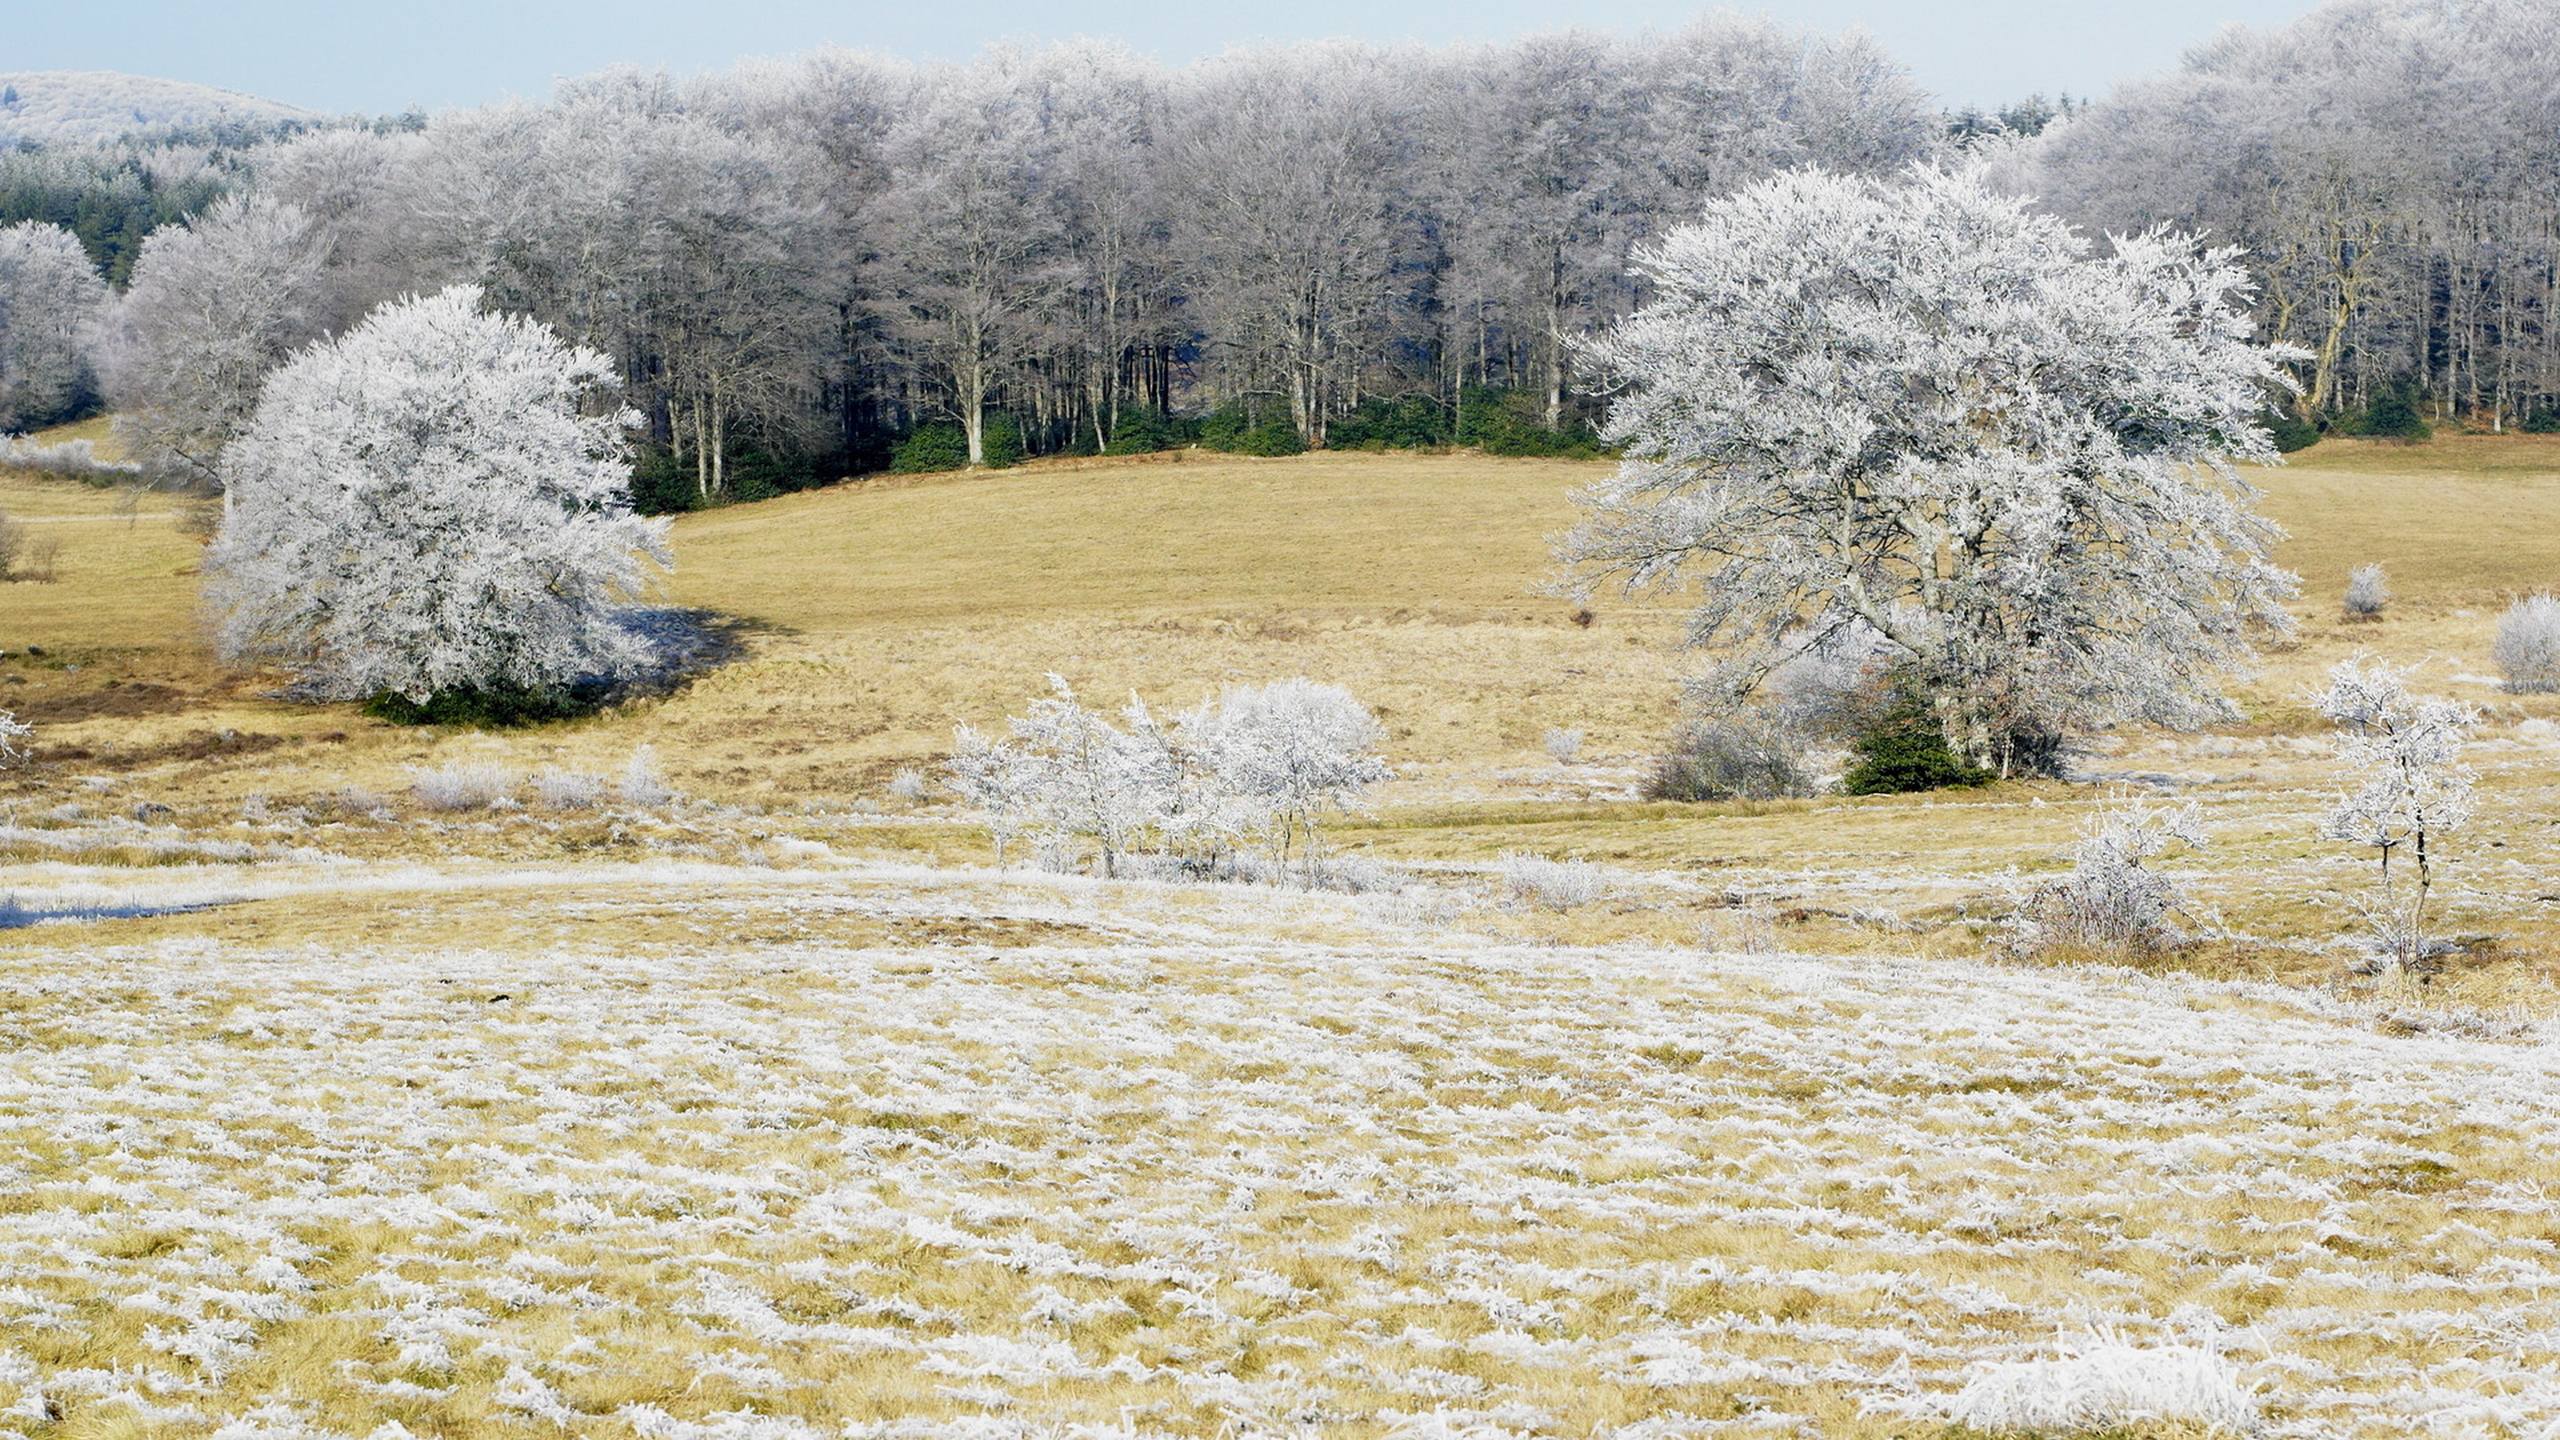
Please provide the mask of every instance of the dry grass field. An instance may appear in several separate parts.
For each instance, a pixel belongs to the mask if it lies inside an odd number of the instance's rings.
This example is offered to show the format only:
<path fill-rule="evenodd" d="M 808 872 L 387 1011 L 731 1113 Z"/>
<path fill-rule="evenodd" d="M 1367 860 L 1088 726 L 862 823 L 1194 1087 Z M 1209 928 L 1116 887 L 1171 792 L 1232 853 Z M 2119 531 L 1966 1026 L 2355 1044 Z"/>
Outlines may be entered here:
<path fill-rule="evenodd" d="M 1173 457 L 860 484 L 684 518 L 669 599 L 739 621 L 745 653 L 676 693 L 567 725 L 504 733 L 390 727 L 211 663 L 178 501 L 0 473 L 0 510 L 59 542 L 58 579 L 0 586 L 0 705 L 38 724 L 38 766 L 0 779 L 0 1437 L 586 1434 L 772 1440 L 844 1435 L 1970 1435 L 1994 1427 L 2008 1390 L 2088 1391 L 2118 1362 L 2186 1376 L 2272 1435 L 2560 1434 L 2560 1039 L 2560 701 L 2497 692 L 2486 647 L 2510 597 L 2560 583 L 2560 442 L 2471 436 L 2410 448 L 2328 442 L 2264 479 L 2304 586 L 2300 643 L 2271 656 L 2229 733 L 2111 737 L 2086 759 L 2089 783 L 1730 807 L 1643 804 L 1634 783 L 1675 719 L 1677 602 L 1572 604 L 1539 589 L 1585 465 L 1458 456 Z M 1381 713 L 1399 776 L 1340 843 L 1393 866 L 1394 885 L 1360 897 L 995 872 L 984 838 L 937 796 L 900 798 L 891 777 L 933 767 L 955 721 L 1000 722 L 1055 669 L 1093 696 L 1188 702 L 1226 683 L 1304 674 L 1345 684 Z M 2359 650 L 2420 666 L 2418 687 L 2483 705 L 2481 816 L 2455 844 L 2446 923 L 2471 943 L 2432 983 L 2351 981 L 2339 961 L 2357 863 L 2314 833 L 2334 778 L 2303 692 Z M 2051 867 L 2095 807 L 2127 789 L 2196 799 L 2213 844 L 2175 862 L 2231 931 L 2145 973 L 1992 959 L 1981 918 L 2003 872 Z M 612 775 L 648 745 L 679 799 L 437 814 L 409 796 L 410 769 L 467 762 Z M 1517 904 L 1493 873 L 1511 850 L 1598 862 L 1606 894 L 1561 913 Z M 2335 597 L 2362 561 L 2385 563 L 2397 598 L 2380 624 L 2345 624 Z M 1550 726 L 1586 732 L 1573 765 L 1542 752 Z M 2202 1421 L 2157 1419 L 2105 1434 L 2190 1435 Z"/>

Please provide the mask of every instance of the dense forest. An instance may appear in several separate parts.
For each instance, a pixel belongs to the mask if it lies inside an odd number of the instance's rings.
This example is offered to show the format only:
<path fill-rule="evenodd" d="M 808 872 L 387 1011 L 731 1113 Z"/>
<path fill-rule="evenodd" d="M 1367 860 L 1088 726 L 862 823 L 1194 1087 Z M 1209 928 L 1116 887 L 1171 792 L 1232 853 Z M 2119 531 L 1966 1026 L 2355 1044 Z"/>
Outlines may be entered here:
<path fill-rule="evenodd" d="M 562 83 L 553 99 L 397 119 L 129 138 L 0 154 L 0 219 L 68 226 L 118 295 L 98 305 L 97 387 L 155 459 L 201 470 L 277 359 L 396 296 L 463 282 L 614 357 L 646 426 L 640 498 L 654 510 L 740 499 L 885 464 L 1002 463 L 1022 453 L 1148 450 L 1189 438 L 1260 454 L 1326 446 L 1472 443 L 1516 453 L 1589 444 L 1579 345 L 1646 298 L 1630 255 L 1719 193 L 1795 166 L 1874 175 L 1922 161 L 1974 166 L 2095 232 L 2200 226 L 2245 251 L 2263 334 L 2306 349 L 2292 423 L 2362 427 L 2378 409 L 2500 428 L 2556 424 L 2560 110 L 2551 7 L 2531 0 L 2343 0 L 2277 33 L 2232 32 L 2105 101 L 1943 113 L 1875 46 L 1722 15 L 1655 37 L 1557 33 L 1501 47 L 1426 49 L 1327 44 L 1252 50 L 1172 69 L 1100 42 L 990 51 L 968 65 L 914 65 L 836 50 L 689 79 L 622 71 Z"/>

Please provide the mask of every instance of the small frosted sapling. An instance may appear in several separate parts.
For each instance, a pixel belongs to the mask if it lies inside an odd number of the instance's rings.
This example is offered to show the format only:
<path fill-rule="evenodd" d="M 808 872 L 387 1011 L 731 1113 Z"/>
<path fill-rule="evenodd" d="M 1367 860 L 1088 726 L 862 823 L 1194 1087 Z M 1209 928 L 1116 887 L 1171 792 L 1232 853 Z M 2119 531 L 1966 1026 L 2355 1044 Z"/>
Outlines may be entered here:
<path fill-rule="evenodd" d="M 2455 702 L 2411 696 L 2405 672 L 2377 662 L 2350 660 L 2337 666 L 2313 704 L 2338 727 L 2338 754 L 2353 787 L 2338 798 L 2324 818 L 2323 835 L 2371 851 L 2377 866 L 2374 890 L 2358 907 L 2370 930 L 2373 968 L 2421 969 L 2447 948 L 2426 936 L 2427 906 L 2444 860 L 2444 840 L 2467 824 L 2473 812 L 2475 772 L 2461 758 L 2462 748 L 2479 721 L 2476 709 Z"/>

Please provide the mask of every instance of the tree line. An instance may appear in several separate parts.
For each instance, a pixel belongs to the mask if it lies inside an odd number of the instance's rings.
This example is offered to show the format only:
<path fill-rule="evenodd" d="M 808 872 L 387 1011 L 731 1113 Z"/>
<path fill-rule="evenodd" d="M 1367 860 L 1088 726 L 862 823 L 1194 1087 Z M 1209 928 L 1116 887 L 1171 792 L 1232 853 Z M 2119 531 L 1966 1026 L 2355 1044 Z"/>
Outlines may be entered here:
<path fill-rule="evenodd" d="M 880 461 L 893 439 L 936 421 L 957 427 L 967 460 L 986 460 L 991 427 L 1010 426 L 1030 452 L 1101 448 L 1172 410 L 1227 411 L 1316 447 L 1345 416 L 1414 396 L 1453 414 L 1467 397 L 1513 397 L 1531 423 L 1560 431 L 1577 419 L 1574 343 L 1640 301 L 1630 249 L 1730 187 L 1797 164 L 1880 173 L 1930 152 L 1943 127 L 1925 96 L 1874 45 L 1722 16 L 1643 40 L 1569 32 L 1499 47 L 1434 50 L 1329 44 L 1251 50 L 1172 70 L 1100 42 L 992 51 L 967 64 L 912 65 L 837 50 L 685 80 L 625 70 L 563 83 L 551 100 L 440 113 L 419 126 L 321 127 L 222 159 L 240 173 L 222 197 L 142 240 L 99 358 L 109 392 L 159 457 L 200 471 L 253 401 L 253 375 L 390 298 L 461 282 L 612 357 L 647 428 L 642 470 L 660 504 L 700 503 Z"/>
<path fill-rule="evenodd" d="M 2488 429 L 2560 429 L 2560 81 L 2550 59 L 2560 47 L 2560 11 L 2545 0 L 2340 0 L 2280 29 L 2230 31 L 2192 52 L 2177 72 L 2130 85 L 2012 148 L 1995 162 L 2007 183 L 2084 226 L 2123 233 L 2160 224 L 2202 230 L 2243 250 L 2257 283 L 2256 319 L 2263 337 L 2302 345 L 2300 416 L 2326 422 L 2385 403 L 2419 402 L 2441 420 L 2464 419 Z"/>
<path fill-rule="evenodd" d="M 2301 345 L 2296 425 L 2350 426 L 2422 410 L 2495 428 L 2560 426 L 2560 89 L 2537 66 L 2560 20 L 2539 0 L 2341 0 L 2286 28 L 2225 33 L 2173 72 L 2089 101 L 1942 114 L 1874 44 L 1726 16 L 1635 39 L 1568 31 L 1507 45 L 1434 49 L 1328 44 L 1249 50 L 1170 69 L 1103 42 L 991 50 L 968 64 L 912 64 L 835 50 L 687 79 L 623 70 L 563 83 L 548 103 L 0 154 L 0 217 L 68 227 L 116 293 L 78 302 L 99 316 L 80 376 L 0 385 L 63 406 L 110 404 L 156 465 L 204 481 L 275 363 L 395 297 L 462 283 L 611 357 L 645 429 L 635 489 L 651 510 L 717 503 L 889 464 L 999 463 L 1019 453 L 1143 451 L 1190 438 L 1265 454 L 1332 444 L 1475 444 L 1526 451 L 1591 444 L 1583 345 L 1649 298 L 1633 252 L 1734 189 L 1796 166 L 1875 176 L 1926 158 L 1971 165 L 2092 231 L 2201 228 L 2243 252 L 2260 338 Z M 46 265 L 68 251 L 27 237 L 16 251 Z M 0 352 L 60 357 L 59 334 Z M 47 418 L 31 401 L 0 428 Z"/>

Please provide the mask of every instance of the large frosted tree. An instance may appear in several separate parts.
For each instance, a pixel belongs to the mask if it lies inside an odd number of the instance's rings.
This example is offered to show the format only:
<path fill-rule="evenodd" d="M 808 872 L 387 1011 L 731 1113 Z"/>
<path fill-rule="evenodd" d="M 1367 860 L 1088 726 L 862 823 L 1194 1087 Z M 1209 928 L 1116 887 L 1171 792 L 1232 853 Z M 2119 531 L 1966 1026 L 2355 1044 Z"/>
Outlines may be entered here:
<path fill-rule="evenodd" d="M 325 236 L 301 207 L 264 196 L 225 197 L 186 226 L 157 230 L 144 244 L 131 287 L 116 306 L 105 351 L 108 398 L 117 412 L 118 436 L 147 466 L 195 483 L 218 483 L 220 454 L 247 422 L 269 371 L 296 345 L 313 337 L 323 321 Z"/>
<path fill-rule="evenodd" d="M 2253 631 L 2282 629 L 2293 578 L 2268 563 L 2274 535 L 2236 465 L 2276 459 L 2258 416 L 2282 356 L 2250 342 L 2244 282 L 2231 255 L 2160 231 L 2116 240 L 2104 254 L 2071 228 L 1962 176 L 1924 168 L 1890 181 L 1795 170 L 1724 199 L 1639 257 L 1657 298 L 1593 347 L 1590 358 L 1615 390 L 1606 435 L 1627 454 L 1562 549 L 1584 584 L 1693 581 L 1700 600 L 1691 636 L 1717 659 L 1709 693 L 1745 698 L 1789 658 L 1840 643 L 1879 644 L 1932 697 L 1951 743 L 1980 763 L 2010 765 L 2021 743 L 2135 719 L 2184 726 L 2228 713 L 2221 686 L 2246 660 Z"/>
<path fill-rule="evenodd" d="M 63 417 L 89 397 L 95 380 L 89 363 L 90 331 L 107 298 L 107 287 L 71 230 L 30 221 L 0 228 L 0 433 L 32 427 Z"/>
<path fill-rule="evenodd" d="M 617 403 L 613 366 L 598 352 L 565 344 L 538 322 L 484 311 L 475 286 L 385 305 L 347 335 L 302 351 L 269 379 L 246 432 L 223 453 L 220 476 L 233 503 L 208 560 L 208 594 L 227 659 L 282 662 L 314 693 L 334 699 L 557 690 L 585 676 L 615 672 L 647 658 L 643 644 L 616 619 L 667 559 L 664 524 L 630 513 L 628 428 L 637 417 Z"/>

